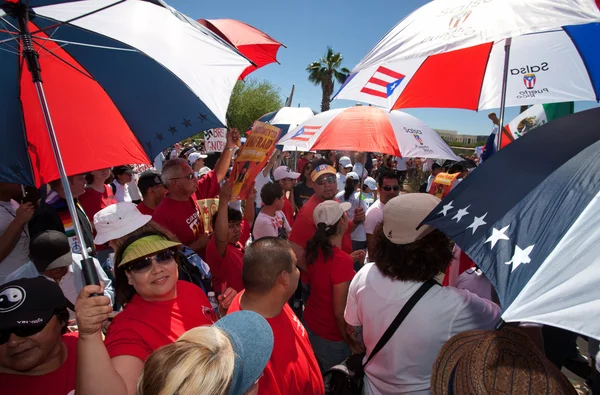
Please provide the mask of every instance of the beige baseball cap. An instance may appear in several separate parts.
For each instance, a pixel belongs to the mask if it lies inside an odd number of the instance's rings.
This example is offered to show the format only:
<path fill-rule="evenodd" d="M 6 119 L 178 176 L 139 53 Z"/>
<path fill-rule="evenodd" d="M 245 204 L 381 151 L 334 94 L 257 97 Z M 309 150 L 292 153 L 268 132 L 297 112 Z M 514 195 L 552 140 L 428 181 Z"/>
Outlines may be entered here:
<path fill-rule="evenodd" d="M 385 235 L 392 243 L 402 245 L 412 243 L 422 238 L 432 232 L 436 228 L 426 225 L 424 225 L 417 229 L 419 225 L 425 218 L 439 203 L 440 199 L 433 195 L 425 193 L 411 193 L 398 196 L 388 201 L 384 206 L 383 223 L 383 230 Z"/>
<path fill-rule="evenodd" d="M 340 203 L 334 200 L 328 200 L 318 204 L 313 213 L 313 219 L 316 226 L 320 223 L 324 223 L 328 226 L 331 226 L 337 223 L 346 211 L 348 211 L 351 207 L 351 203 L 348 202 Z"/>

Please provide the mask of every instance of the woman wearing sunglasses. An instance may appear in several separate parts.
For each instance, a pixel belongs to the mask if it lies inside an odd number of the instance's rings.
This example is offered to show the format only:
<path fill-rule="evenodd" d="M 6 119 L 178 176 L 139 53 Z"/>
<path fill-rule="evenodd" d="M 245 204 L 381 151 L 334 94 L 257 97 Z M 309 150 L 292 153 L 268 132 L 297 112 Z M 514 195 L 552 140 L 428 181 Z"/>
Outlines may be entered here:
<path fill-rule="evenodd" d="M 175 250 L 182 244 L 168 239 L 162 232 L 153 231 L 133 236 L 118 248 L 115 258 L 115 291 L 117 300 L 125 306 L 122 312 L 117 315 L 110 326 L 104 343 L 101 336 L 101 327 L 112 311 L 106 297 L 89 295 L 102 293 L 102 286 L 85 286 L 76 303 L 77 318 L 80 334 L 78 345 L 78 372 L 77 393 L 123 395 L 136 393 L 136 385 L 144 366 L 144 362 L 153 351 L 176 340 L 187 330 L 216 322 L 217 317 L 206 296 L 198 286 L 178 280 L 178 255 Z M 226 305 L 227 301 L 222 301 L 222 305 Z"/>

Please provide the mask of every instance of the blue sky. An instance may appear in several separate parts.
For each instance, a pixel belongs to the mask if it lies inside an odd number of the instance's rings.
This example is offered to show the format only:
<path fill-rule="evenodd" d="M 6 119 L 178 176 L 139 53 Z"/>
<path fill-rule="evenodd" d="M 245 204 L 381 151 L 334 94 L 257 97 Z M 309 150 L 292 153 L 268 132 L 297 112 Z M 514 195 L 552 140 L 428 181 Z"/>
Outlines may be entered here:
<path fill-rule="evenodd" d="M 251 77 L 268 80 L 280 87 L 284 100 L 289 94 L 293 83 L 296 87 L 292 105 L 307 106 L 320 111 L 321 89 L 308 82 L 305 68 L 311 62 L 323 56 L 328 45 L 344 55 L 344 67 L 352 69 L 375 44 L 406 15 L 425 4 L 428 0 L 315 0 L 293 1 L 271 0 L 242 1 L 238 0 L 166 0 L 169 4 L 195 19 L 207 19 L 228 18 L 240 20 L 262 30 L 287 46 L 279 50 L 278 59 L 281 64 L 271 64 L 252 73 Z M 408 112 L 426 122 L 430 126 L 437 129 L 456 130 L 464 134 L 488 134 L 493 126 L 487 117 L 488 111 L 479 113 L 467 110 L 441 109 L 409 109 Z M 355 102 L 337 100 L 332 103 L 332 108 L 352 106 Z M 592 102 L 576 103 L 575 110 L 579 111 L 598 105 Z M 510 120 L 519 113 L 517 108 L 509 108 L 506 112 L 506 119 Z"/>

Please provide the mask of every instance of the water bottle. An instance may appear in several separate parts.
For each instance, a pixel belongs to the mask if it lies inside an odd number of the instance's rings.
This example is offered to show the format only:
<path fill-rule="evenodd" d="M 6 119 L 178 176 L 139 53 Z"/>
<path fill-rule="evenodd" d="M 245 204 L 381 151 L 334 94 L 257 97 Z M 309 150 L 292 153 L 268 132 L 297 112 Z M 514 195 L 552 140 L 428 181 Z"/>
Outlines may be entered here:
<path fill-rule="evenodd" d="M 218 318 L 220 316 L 219 309 L 219 304 L 216 297 L 214 292 L 213 291 L 209 291 L 207 295 L 210 303 L 215 312 Z"/>

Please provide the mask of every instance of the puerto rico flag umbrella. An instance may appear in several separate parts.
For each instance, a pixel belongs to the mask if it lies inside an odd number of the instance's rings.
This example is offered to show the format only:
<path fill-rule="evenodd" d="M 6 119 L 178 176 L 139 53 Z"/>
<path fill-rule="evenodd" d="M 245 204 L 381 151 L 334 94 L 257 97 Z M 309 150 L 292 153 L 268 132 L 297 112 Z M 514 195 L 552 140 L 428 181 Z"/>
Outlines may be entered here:
<path fill-rule="evenodd" d="M 277 53 L 281 46 L 285 46 L 265 33 L 243 22 L 231 19 L 200 19 L 198 22 L 209 29 L 234 46 L 249 59 L 254 63 L 247 67 L 242 73 L 239 78 L 243 80 L 246 76 L 259 68 L 274 62 L 279 63 L 277 59 Z"/>
<path fill-rule="evenodd" d="M 595 0 L 505 0 L 501 1 L 435 0 L 418 9 L 395 26 L 363 59 L 352 71 L 336 98 L 360 101 L 392 109 L 411 108 L 459 108 L 477 110 L 501 107 L 502 89 L 506 83 L 506 101 L 504 107 L 570 101 L 597 101 L 600 96 L 600 59 L 596 44 L 600 39 L 600 11 Z M 509 51 L 508 58 L 505 51 L 508 45 Z"/>
<path fill-rule="evenodd" d="M 480 267 L 495 287 L 503 309 L 503 320 L 507 322 L 525 321 L 555 326 L 600 339 L 600 240 L 600 134 L 597 127 L 600 121 L 600 107 L 554 120 L 525 135 L 501 150 L 464 179 L 429 215 L 423 222 L 445 232 Z"/>
<path fill-rule="evenodd" d="M 67 174 L 76 174 L 127 163 L 147 163 L 166 147 L 202 130 L 223 126 L 231 92 L 239 76 L 250 64 L 238 51 L 196 22 L 159 1 L 119 1 L 99 0 L 77 1 L 53 0 L 0 0 L 0 119 L 2 142 L 0 146 L 0 181 L 36 185 L 60 178 L 48 130 L 54 129 L 58 150 Z M 48 114 L 41 108 L 38 86 L 31 79 L 41 79 Z M 32 74 L 25 59 L 29 56 L 40 65 Z M 28 31 L 31 36 L 28 48 L 23 39 Z"/>
<path fill-rule="evenodd" d="M 411 115 L 398 111 L 386 111 L 376 107 L 362 106 L 349 107 L 351 108 L 330 110 L 318 114 L 299 125 L 278 142 L 287 150 L 296 149 L 300 151 L 331 150 L 345 150 L 365 152 L 378 152 L 390 154 L 401 157 L 415 157 L 441 159 L 461 160 L 435 131 L 429 127 L 422 121 Z"/>

